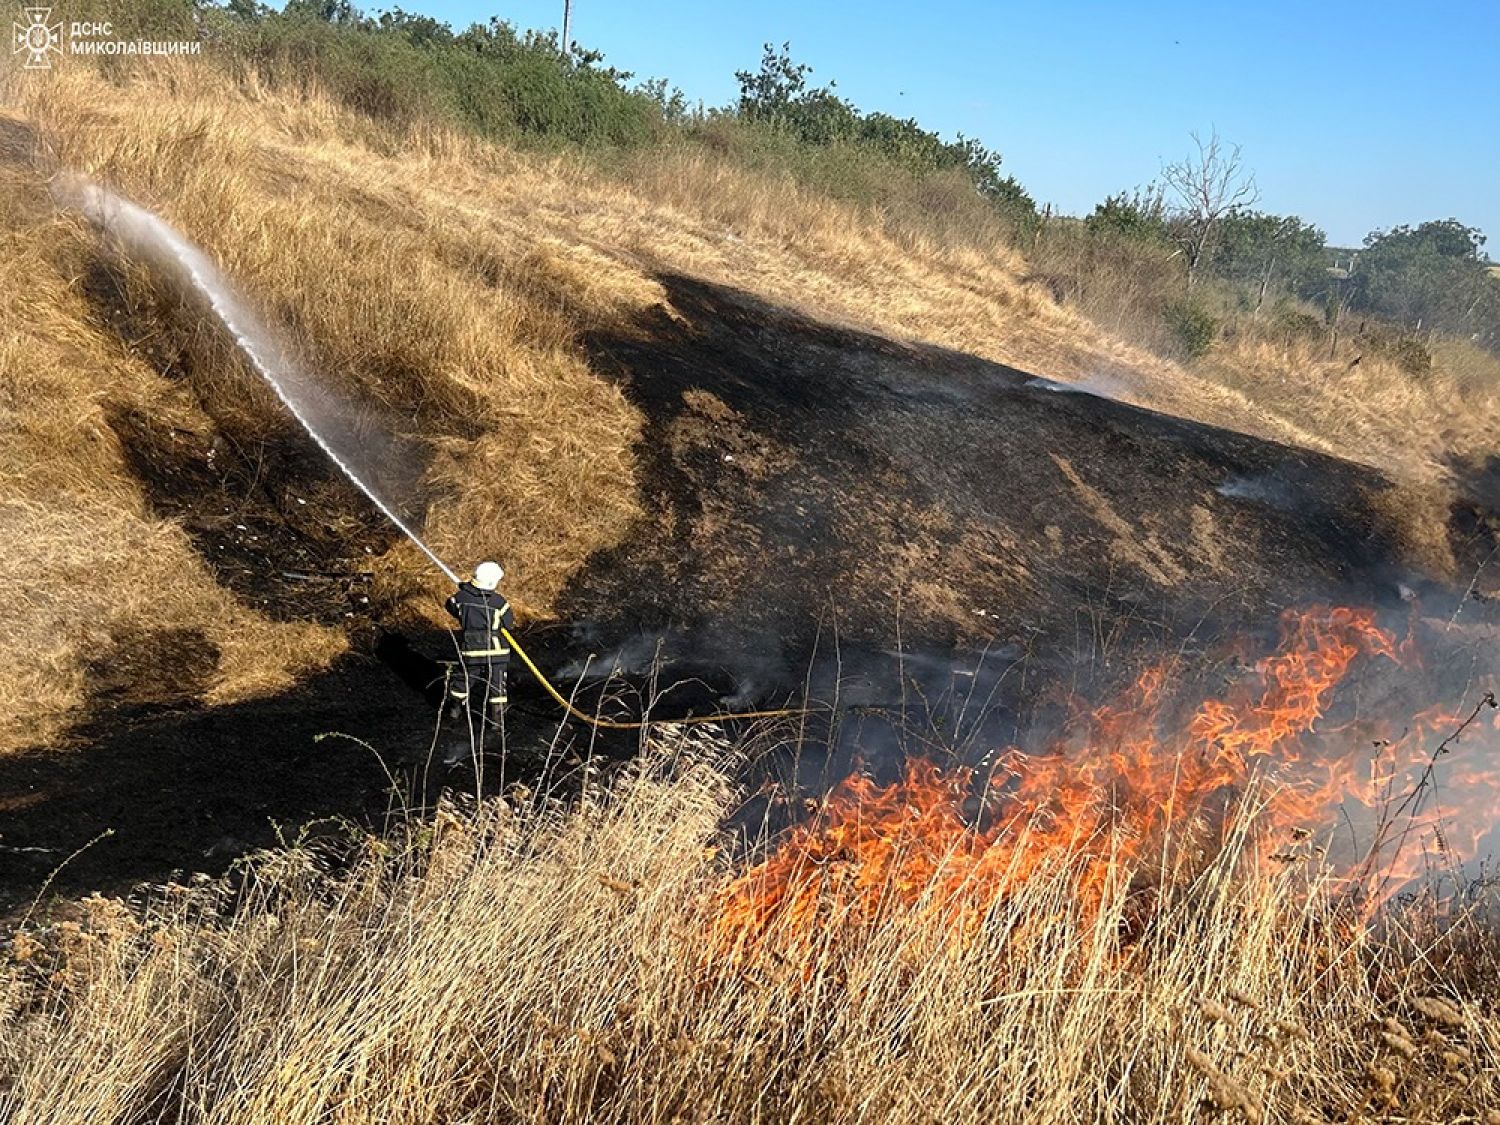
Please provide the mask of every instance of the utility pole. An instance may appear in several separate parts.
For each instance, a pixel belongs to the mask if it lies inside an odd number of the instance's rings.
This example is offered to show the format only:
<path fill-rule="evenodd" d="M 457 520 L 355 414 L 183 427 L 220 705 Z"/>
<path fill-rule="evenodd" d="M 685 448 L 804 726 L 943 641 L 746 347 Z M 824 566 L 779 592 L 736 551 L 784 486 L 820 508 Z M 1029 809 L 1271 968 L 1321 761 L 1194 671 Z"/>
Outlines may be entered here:
<path fill-rule="evenodd" d="M 570 32 L 572 0 L 564 0 L 564 13 L 562 27 L 562 35 L 561 48 L 564 59 L 570 58 Z"/>

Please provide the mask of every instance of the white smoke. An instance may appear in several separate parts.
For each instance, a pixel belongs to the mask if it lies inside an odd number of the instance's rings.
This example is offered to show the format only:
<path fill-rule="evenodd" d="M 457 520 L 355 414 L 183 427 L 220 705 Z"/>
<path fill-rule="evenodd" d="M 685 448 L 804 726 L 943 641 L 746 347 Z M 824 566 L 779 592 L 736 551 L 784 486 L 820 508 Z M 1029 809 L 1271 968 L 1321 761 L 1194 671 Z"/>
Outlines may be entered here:
<path fill-rule="evenodd" d="M 1078 394 L 1126 403 L 1130 402 L 1130 387 L 1123 379 L 1100 372 L 1096 372 L 1078 379 L 1062 382 L 1039 376 L 1030 376 L 1023 385 L 1058 394 Z"/>

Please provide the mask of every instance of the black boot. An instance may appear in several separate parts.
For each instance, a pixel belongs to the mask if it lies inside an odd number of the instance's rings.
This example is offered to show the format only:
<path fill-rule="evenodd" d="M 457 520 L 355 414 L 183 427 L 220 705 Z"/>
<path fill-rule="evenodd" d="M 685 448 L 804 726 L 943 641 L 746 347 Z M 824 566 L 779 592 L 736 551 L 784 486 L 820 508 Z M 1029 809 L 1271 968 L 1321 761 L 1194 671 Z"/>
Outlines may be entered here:
<path fill-rule="evenodd" d="M 461 767 L 472 767 L 474 760 L 474 749 L 467 735 L 460 735 L 452 740 L 445 748 L 441 762 L 444 771 L 451 771 Z"/>

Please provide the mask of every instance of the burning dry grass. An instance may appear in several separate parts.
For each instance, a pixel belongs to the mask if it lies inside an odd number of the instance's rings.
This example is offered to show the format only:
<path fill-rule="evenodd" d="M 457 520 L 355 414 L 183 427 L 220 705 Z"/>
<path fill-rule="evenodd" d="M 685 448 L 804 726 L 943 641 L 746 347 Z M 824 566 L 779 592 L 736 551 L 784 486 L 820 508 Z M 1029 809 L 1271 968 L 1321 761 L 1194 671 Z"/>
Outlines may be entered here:
<path fill-rule="evenodd" d="M 264 858 L 240 888 L 164 889 L 141 914 L 95 898 L 70 922 L 17 934 L 0 978 L 0 1117 L 12 1121 L 380 1122 L 527 1121 L 1193 1121 L 1211 1104 L 1246 1120 L 1472 1120 L 1497 1104 L 1500 1030 L 1490 1006 L 1495 954 L 1464 921 L 1436 930 L 1422 908 L 1404 909 L 1380 940 L 1334 906 L 1315 863 L 1264 872 L 1247 834 L 1143 913 L 1125 829 L 1055 853 L 1051 866 L 998 898 L 960 941 L 931 913 L 895 908 L 860 928 L 821 927 L 800 955 L 724 956 L 707 940 L 723 908 L 727 873 L 716 826 L 732 802 L 721 749 L 668 734 L 608 792 L 590 790 L 572 810 L 517 798 L 444 814 L 397 846 L 368 840 L 338 877 L 300 848 Z M 898 904 L 923 891 L 890 873 L 870 891 Z M 1075 877 L 1089 863 L 1105 873 L 1101 894 L 1085 907 Z"/>
<path fill-rule="evenodd" d="M 1194 884 L 1228 852 L 1290 865 L 1321 855 L 1357 889 L 1359 906 L 1368 918 L 1395 892 L 1434 867 L 1457 870 L 1479 857 L 1492 824 L 1496 778 L 1484 751 L 1493 743 L 1494 697 L 1483 697 L 1467 719 L 1430 710 L 1395 731 L 1376 715 L 1330 717 L 1336 693 L 1359 665 L 1380 674 L 1417 663 L 1414 641 L 1399 642 L 1366 611 L 1320 606 L 1282 619 L 1282 647 L 1181 715 L 1173 661 L 1149 667 L 1119 698 L 1076 715 L 1039 754 L 1017 746 L 986 754 L 989 770 L 908 759 L 901 778 L 884 785 L 862 771 L 847 778 L 770 856 L 737 877 L 715 927 L 717 946 L 729 959 L 773 953 L 800 962 L 833 929 L 882 925 L 893 912 L 927 932 L 964 940 L 987 924 L 992 905 L 1036 878 L 1055 879 L 1064 864 L 1073 906 L 1087 914 L 1123 891 L 1110 881 L 1126 871 L 1148 916 L 1163 895 Z M 1427 807 L 1434 744 L 1443 752 L 1463 733 L 1478 741 L 1462 762 L 1450 764 L 1440 816 Z M 1338 834 L 1318 831 L 1337 819 L 1345 826 Z"/>
<path fill-rule="evenodd" d="M 402 844 L 367 839 L 336 876 L 298 847 L 264 859 L 242 884 L 159 891 L 142 914 L 96 899 L 72 922 L 16 933 L 0 978 L 0 1116 L 12 1121 L 947 1120 L 1191 1121 L 1205 1102 L 1249 1120 L 1475 1119 L 1500 1107 L 1492 938 L 1474 923 L 1403 908 L 1378 937 L 1333 903 L 1333 886 L 1311 847 L 1267 868 L 1257 833 L 1225 827 L 1208 851 L 1198 830 L 1150 834 L 1102 815 L 1053 838 L 1020 880 L 993 869 L 982 908 L 951 925 L 953 858 L 988 854 L 990 843 L 944 805 L 937 855 L 867 867 L 855 924 L 822 924 L 839 903 L 824 877 L 848 855 L 826 848 L 806 926 L 781 948 L 765 934 L 797 922 L 762 885 L 783 851 L 731 873 L 717 828 L 733 802 L 723 749 L 668 738 L 609 794 L 590 790 L 577 807 L 499 801 L 413 825 Z M 80 170 L 154 208 L 204 246 L 327 375 L 438 446 L 428 527 L 440 552 L 456 560 L 503 547 L 522 602 L 541 612 L 587 554 L 623 535 L 635 511 L 632 410 L 586 366 L 579 332 L 622 323 L 660 298 L 652 267 L 698 273 L 889 333 L 946 344 L 1065 380 L 1111 375 L 1142 404 L 1355 458 L 1430 485 L 1449 456 L 1489 449 L 1493 387 L 1456 371 L 1473 357 L 1438 355 L 1438 375 L 1420 384 L 1373 360 L 1341 371 L 1286 346 L 1239 344 L 1192 373 L 1117 342 L 1021 278 L 1025 263 L 999 244 L 946 243 L 694 152 L 669 152 L 608 175 L 571 160 L 519 156 L 446 133 L 394 135 L 317 100 L 225 85 L 208 70 L 163 68 L 120 86 L 72 66 L 13 92 L 41 142 L 37 167 L 7 167 L 0 202 L 0 418 L 10 438 L 0 468 L 0 572 L 6 576 L 1 740 L 49 733 L 85 695 L 91 660 L 106 661 L 130 628 L 199 631 L 224 654 L 209 692 L 219 699 L 274 686 L 338 650 L 335 633 L 267 622 L 217 587 L 181 532 L 151 516 L 102 412 L 133 404 L 187 428 L 285 425 L 253 399 L 222 343 L 139 274 L 126 278 L 130 303 L 166 313 L 152 349 L 177 356 L 193 394 L 175 388 L 105 328 L 78 281 L 93 257 L 89 235 L 48 210 L 38 168 Z M 420 562 L 403 548 L 381 564 L 394 586 L 418 581 Z M 1160 862 L 1185 837 L 1191 863 Z M 878 794 L 902 816 L 910 791 Z M 868 827 L 858 802 L 837 825 Z"/>
<path fill-rule="evenodd" d="M 1500 1098 L 1495 899 L 1482 884 L 1440 898 L 1438 882 L 1370 919 L 1372 881 L 1325 855 L 1340 799 L 1360 795 L 1359 772 L 1341 767 L 1370 757 L 1368 729 L 1345 721 L 1314 738 L 1336 689 L 1358 662 L 1397 662 L 1403 647 L 1360 612 L 1322 609 L 1287 621 L 1283 649 L 1255 664 L 1256 690 L 1231 690 L 1174 725 L 1161 708 L 1168 681 L 1154 673 L 1117 704 L 1088 713 L 1084 743 L 1033 757 L 1008 752 L 998 816 L 972 808 L 964 772 L 914 760 L 899 784 L 849 783 L 802 827 L 739 858 L 720 827 L 734 808 L 738 756 L 716 734 L 662 726 L 637 760 L 606 783 L 585 763 L 567 804 L 526 793 L 455 807 L 321 855 L 301 846 L 265 855 L 228 883 L 156 888 L 138 909 L 94 897 L 65 920 L 15 930 L 0 972 L 0 1121 L 50 1122 L 855 1121 L 1188 1122 L 1212 1107 L 1239 1121 L 1484 1120 Z"/>

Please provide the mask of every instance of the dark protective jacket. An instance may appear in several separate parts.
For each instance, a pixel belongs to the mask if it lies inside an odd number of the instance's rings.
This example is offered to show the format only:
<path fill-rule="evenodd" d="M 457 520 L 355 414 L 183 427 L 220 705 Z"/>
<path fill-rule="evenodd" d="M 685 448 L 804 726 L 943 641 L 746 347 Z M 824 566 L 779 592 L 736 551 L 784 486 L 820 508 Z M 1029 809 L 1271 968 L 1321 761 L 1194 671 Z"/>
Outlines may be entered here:
<path fill-rule="evenodd" d="M 510 656 L 510 648 L 500 630 L 513 627 L 514 617 L 508 601 L 497 591 L 483 591 L 468 581 L 461 583 L 456 593 L 447 600 L 446 608 L 459 622 L 462 630 L 460 649 L 461 656 L 503 658 Z"/>

